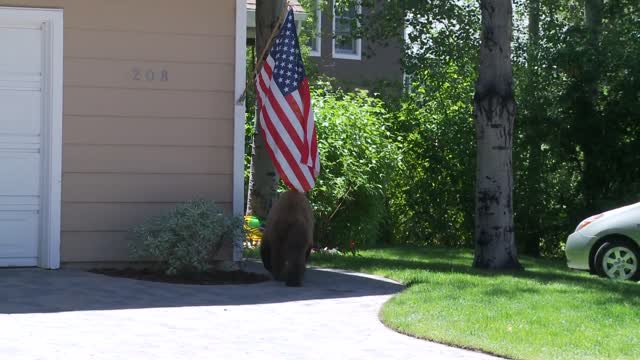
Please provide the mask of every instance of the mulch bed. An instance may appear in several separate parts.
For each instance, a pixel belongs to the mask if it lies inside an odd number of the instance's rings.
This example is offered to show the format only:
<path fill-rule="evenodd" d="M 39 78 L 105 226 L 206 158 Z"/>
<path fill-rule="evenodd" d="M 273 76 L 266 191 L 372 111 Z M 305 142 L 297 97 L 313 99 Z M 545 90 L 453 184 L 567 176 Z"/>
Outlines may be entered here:
<path fill-rule="evenodd" d="M 145 268 L 141 269 L 129 268 L 120 269 L 108 268 L 103 268 L 99 269 L 92 269 L 88 272 L 116 277 L 119 277 L 156 282 L 161 282 L 179 284 L 212 285 L 254 284 L 270 280 L 268 276 L 261 274 L 242 271 L 212 271 L 207 273 L 190 275 L 167 275 L 162 271 Z"/>

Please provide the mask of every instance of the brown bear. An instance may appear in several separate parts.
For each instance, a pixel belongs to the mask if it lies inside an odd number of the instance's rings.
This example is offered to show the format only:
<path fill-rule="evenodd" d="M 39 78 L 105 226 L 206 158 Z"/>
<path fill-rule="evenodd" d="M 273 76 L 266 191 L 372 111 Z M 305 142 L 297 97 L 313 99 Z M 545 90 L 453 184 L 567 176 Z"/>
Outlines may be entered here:
<path fill-rule="evenodd" d="M 304 193 L 293 191 L 286 191 L 276 200 L 267 217 L 266 226 L 262 238 L 260 252 L 264 267 L 269 271 L 276 280 L 285 282 L 286 286 L 301 286 L 306 265 L 313 242 L 313 233 L 314 219 L 310 204 Z"/>

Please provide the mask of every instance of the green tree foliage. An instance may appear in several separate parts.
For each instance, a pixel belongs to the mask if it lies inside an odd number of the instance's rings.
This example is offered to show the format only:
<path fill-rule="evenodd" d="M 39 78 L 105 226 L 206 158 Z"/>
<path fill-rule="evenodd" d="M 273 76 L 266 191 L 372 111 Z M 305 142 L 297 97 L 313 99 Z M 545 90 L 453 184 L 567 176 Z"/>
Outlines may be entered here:
<path fill-rule="evenodd" d="M 345 249 L 353 242 L 356 246 L 371 245 L 381 241 L 389 218 L 387 207 L 389 183 L 399 161 L 395 145 L 392 140 L 389 125 L 391 118 L 385 109 L 382 102 L 370 96 L 365 91 L 348 93 L 334 89 L 326 83 L 318 83 L 312 93 L 321 160 L 321 172 L 316 185 L 310 194 L 316 218 L 316 242 L 322 246 L 335 246 Z"/>
<path fill-rule="evenodd" d="M 531 254 L 560 252 L 564 238 L 584 216 L 640 200 L 640 183 L 637 164 L 640 156 L 639 105 L 638 59 L 636 55 L 640 49 L 640 4 L 632 1 L 607 1 L 599 11 L 602 22 L 595 30 L 590 27 L 585 15 L 586 10 L 584 1 L 554 1 L 540 0 L 539 41 L 532 41 L 526 28 L 521 28 L 516 43 L 516 72 L 517 96 L 520 106 L 516 143 L 516 226 L 521 246 Z M 531 1 L 519 2 L 520 13 L 523 18 Z"/>
<path fill-rule="evenodd" d="M 394 240 L 400 242 L 423 243 L 462 246 L 472 245 L 474 201 L 475 146 L 473 112 L 474 83 L 477 78 L 479 40 L 478 36 L 480 11 L 476 2 L 397 1 L 390 2 L 373 15 L 374 21 L 364 24 L 366 31 L 381 37 L 386 33 L 395 33 L 405 17 L 407 25 L 411 29 L 405 49 L 404 66 L 411 79 L 411 91 L 406 94 L 401 109 L 396 114 L 393 129 L 402 153 L 401 171 L 395 173 L 391 199 Z"/>
<path fill-rule="evenodd" d="M 522 252 L 533 255 L 560 254 L 564 240 L 581 218 L 594 213 L 640 200 L 640 81 L 640 3 L 632 0 L 601 1 L 597 0 L 520 0 L 515 2 L 514 41 L 514 75 L 518 112 L 515 125 L 514 153 L 516 238 Z M 385 34 L 394 34 L 405 25 L 411 29 L 405 49 L 404 63 L 407 73 L 412 76 L 412 92 L 407 96 L 393 126 L 395 136 L 402 138 L 403 171 L 394 182 L 402 186 L 393 187 L 392 208 L 409 211 L 394 211 L 396 239 L 400 241 L 470 245 L 472 198 L 474 139 L 471 127 L 472 91 L 476 75 L 479 35 L 479 14 L 477 1 L 391 0 L 381 2 L 371 19 L 363 18 L 363 32 L 383 41 Z M 352 0 L 339 0 L 344 5 Z"/>
<path fill-rule="evenodd" d="M 584 18 L 572 17 L 566 20 L 567 31 L 563 32 L 562 43 L 555 55 L 560 72 L 566 80 L 562 87 L 559 116 L 563 124 L 560 145 L 579 167 L 581 175 L 579 189 L 586 212 L 598 211 L 640 196 L 640 179 L 637 165 L 640 158 L 640 135 L 638 131 L 638 121 L 640 117 L 640 79 L 639 75 L 640 65 L 640 4 L 636 1 L 606 1 L 600 10 L 601 23 L 594 30 Z"/>
<path fill-rule="evenodd" d="M 402 161 L 399 171 L 395 173 L 393 186 L 389 189 L 393 194 L 391 203 L 395 222 L 395 239 L 417 243 L 425 243 L 452 245 L 468 245 L 472 241 L 474 201 L 473 196 L 475 160 L 474 129 L 473 120 L 469 115 L 472 111 L 472 104 L 467 100 L 473 97 L 473 85 L 472 80 L 475 70 L 459 58 L 461 64 L 449 63 L 447 69 L 440 69 L 445 76 L 436 76 L 430 71 L 420 72 L 419 87 L 406 98 L 394 124 L 394 132 L 401 147 Z"/>

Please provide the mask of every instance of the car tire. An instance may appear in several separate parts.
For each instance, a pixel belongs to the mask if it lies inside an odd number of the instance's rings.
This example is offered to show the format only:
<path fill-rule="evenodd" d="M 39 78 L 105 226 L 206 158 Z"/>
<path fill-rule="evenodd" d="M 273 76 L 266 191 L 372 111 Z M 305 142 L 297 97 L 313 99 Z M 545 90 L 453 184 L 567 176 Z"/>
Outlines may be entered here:
<path fill-rule="evenodd" d="M 616 280 L 632 280 L 636 281 L 640 279 L 640 255 L 636 246 L 627 239 L 616 238 L 605 241 L 600 247 L 596 253 L 595 260 L 595 272 L 600 276 Z"/>

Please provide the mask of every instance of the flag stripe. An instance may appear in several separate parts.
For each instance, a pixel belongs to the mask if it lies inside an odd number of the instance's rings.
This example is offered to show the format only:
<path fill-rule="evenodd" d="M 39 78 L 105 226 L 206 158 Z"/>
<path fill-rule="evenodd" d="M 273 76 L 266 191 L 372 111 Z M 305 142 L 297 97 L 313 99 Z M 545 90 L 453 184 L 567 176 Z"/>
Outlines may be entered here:
<path fill-rule="evenodd" d="M 270 134 L 270 136 L 275 143 L 276 147 L 282 155 L 286 161 L 279 164 L 287 163 L 291 169 L 295 176 L 301 184 L 303 188 L 308 188 L 309 184 L 306 180 L 304 174 L 303 174 L 299 165 L 292 155 L 289 147 L 284 146 L 284 142 L 279 133 L 274 127 L 272 122 L 269 116 L 266 112 L 263 112 L 263 116 L 265 121 L 266 128 Z"/>
<path fill-rule="evenodd" d="M 286 112 L 290 119 L 298 121 L 292 121 L 295 126 L 296 131 L 302 141 L 305 131 L 305 127 L 301 125 L 304 124 L 304 118 L 300 109 L 298 105 L 292 97 L 296 92 L 291 93 L 288 97 L 285 97 L 277 90 L 273 92 L 281 105 L 282 109 Z"/>
<path fill-rule="evenodd" d="M 299 159 L 300 157 L 300 153 L 298 145 L 295 141 L 286 130 L 281 122 L 277 112 L 273 108 L 271 102 L 267 102 L 263 107 L 263 109 L 269 117 L 269 121 L 278 132 L 278 134 L 283 141 L 283 142 L 292 153 L 293 157 Z"/>
<path fill-rule="evenodd" d="M 275 141 L 281 151 L 287 150 L 290 155 L 291 153 L 291 158 L 303 173 L 306 180 L 300 179 L 301 183 L 305 181 L 310 184 L 314 182 L 314 179 L 311 173 L 307 168 L 307 166 L 300 166 L 299 160 L 301 156 L 299 149 L 294 145 L 288 133 L 284 131 L 277 115 L 271 107 L 271 103 L 268 103 L 263 107 L 263 111 L 266 111 L 265 121 L 266 121 L 270 131 L 273 135 L 271 136 L 277 136 Z M 293 169 L 295 169 L 294 164 L 290 164 Z M 289 159 L 288 155 L 286 158 Z"/>
<path fill-rule="evenodd" d="M 268 93 L 268 97 L 271 105 L 288 132 L 295 142 L 297 147 L 301 148 L 304 140 L 304 130 L 294 115 L 279 91 L 277 87 Z"/>
<path fill-rule="evenodd" d="M 304 112 L 303 102 L 301 98 L 301 94 L 300 91 L 296 91 L 296 92 L 291 93 L 292 98 L 294 99 L 298 109 L 301 110 L 299 115 L 303 115 L 305 111 Z M 303 90 L 304 92 L 304 88 L 299 90 Z"/>
<path fill-rule="evenodd" d="M 306 162 L 307 166 L 313 166 L 314 160 L 311 155 L 315 153 L 313 149 L 312 143 L 313 139 L 313 133 L 315 129 L 313 112 L 311 110 L 311 100 L 309 96 L 310 92 L 307 79 L 302 81 L 301 88 L 303 96 L 301 97 L 302 107 L 304 111 L 304 117 L 306 120 L 303 124 L 305 127 L 305 132 L 307 136 L 304 141 L 305 151 L 304 157 L 302 161 Z"/>
<path fill-rule="evenodd" d="M 263 135 L 267 144 L 266 148 L 272 159 L 278 160 L 273 162 L 275 166 L 282 179 L 288 187 L 293 188 L 299 191 L 302 187 L 294 173 L 280 151 L 274 152 L 274 149 L 278 149 L 274 142 L 274 140 L 263 121 L 262 123 Z"/>

